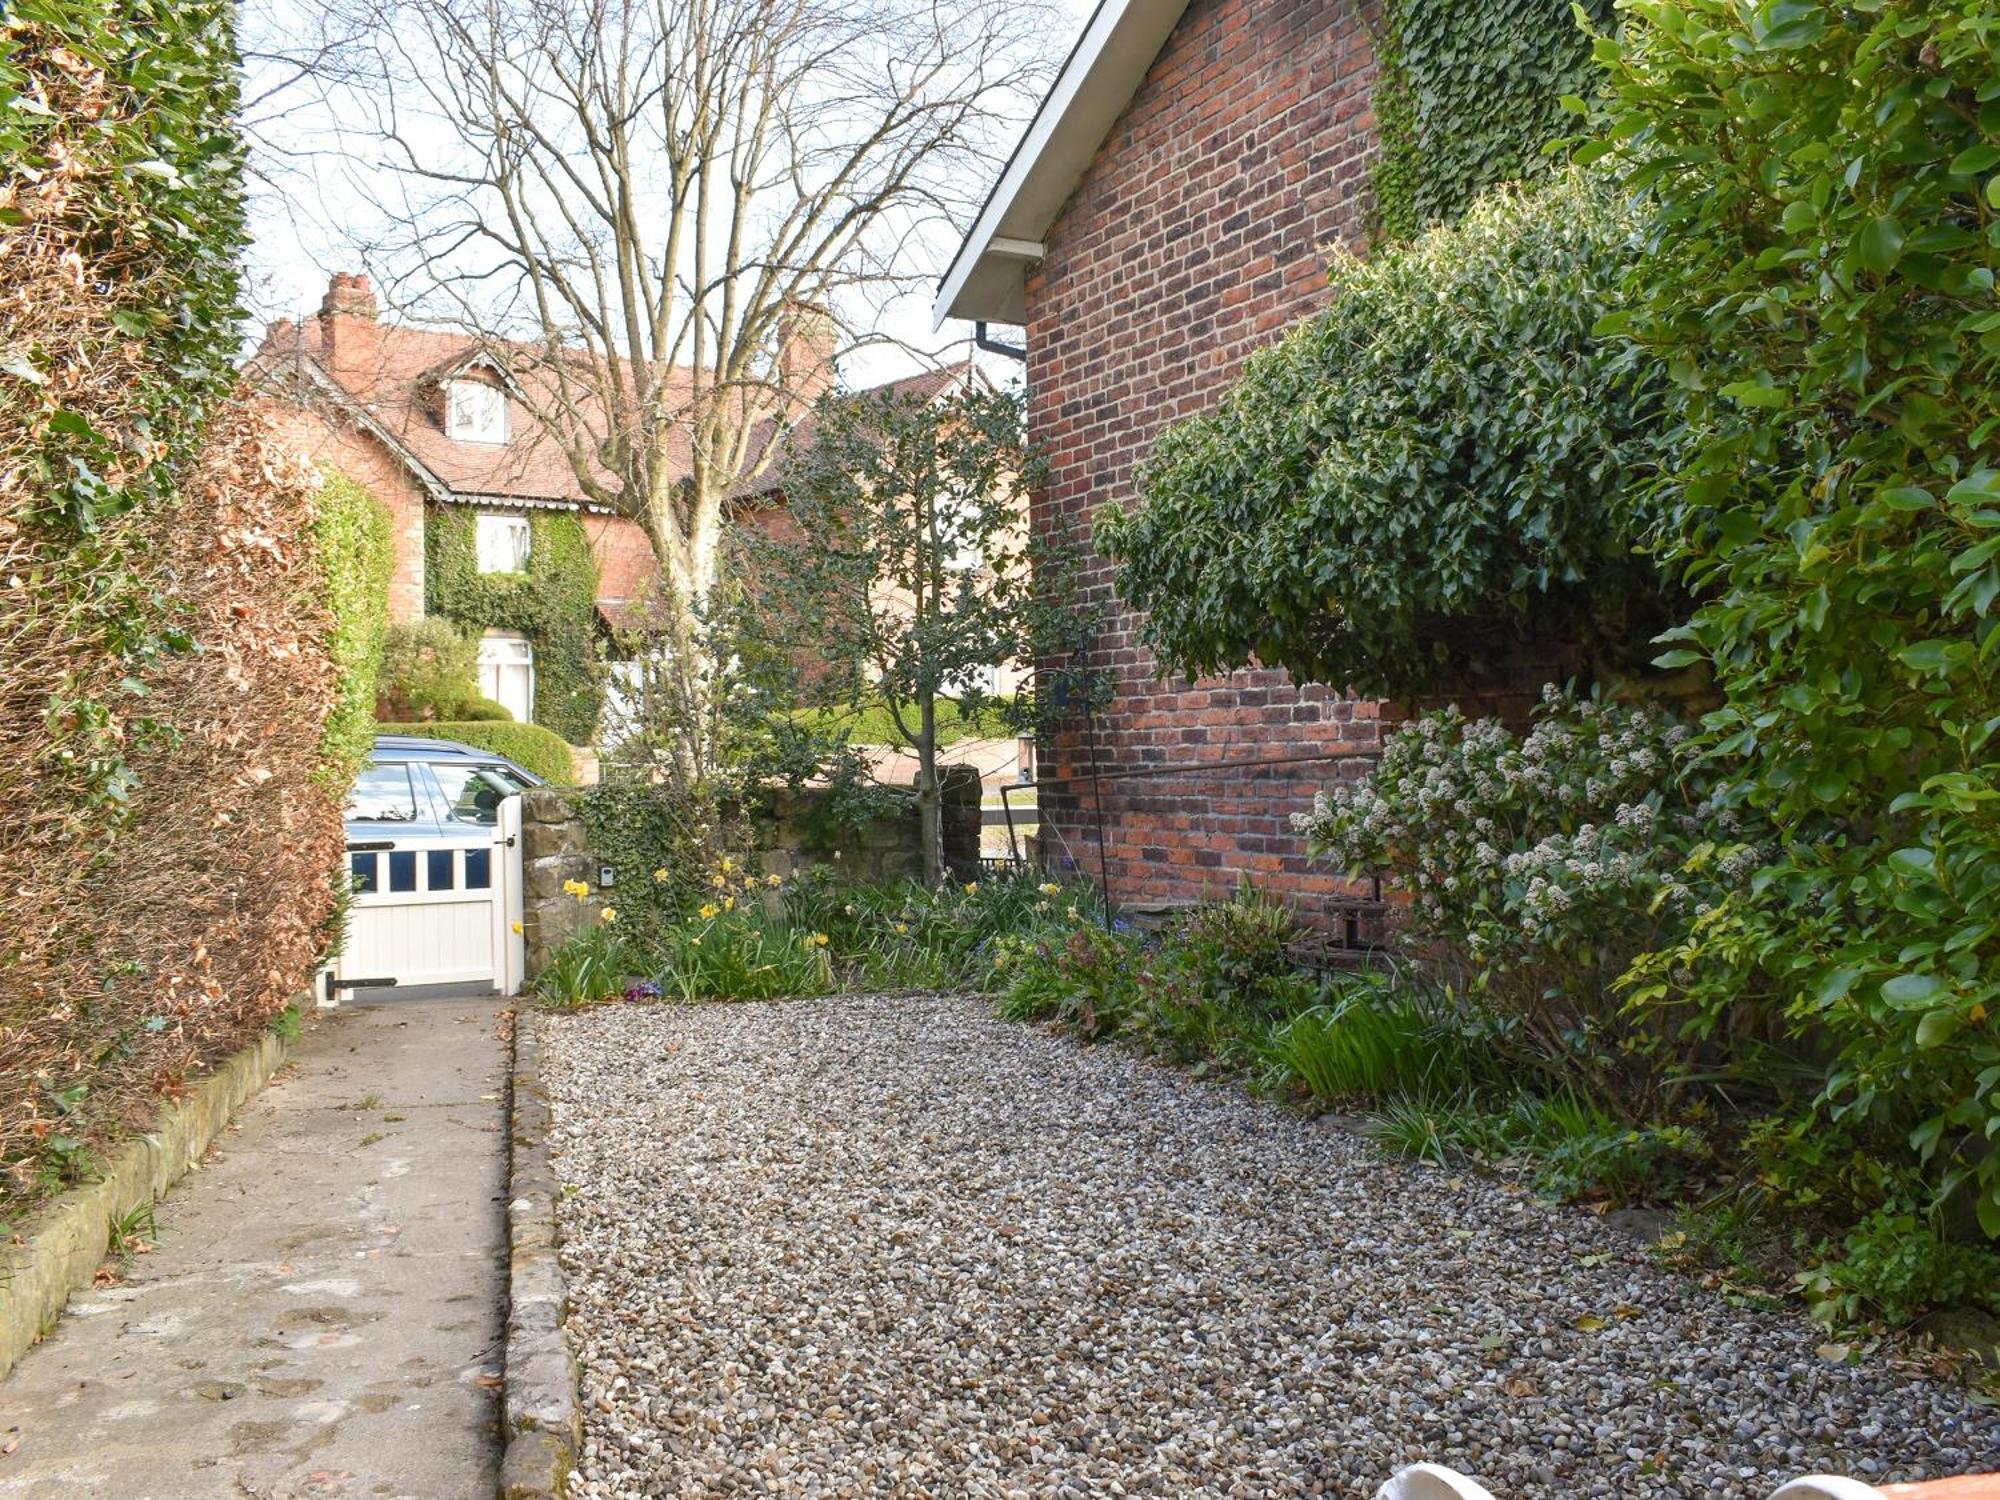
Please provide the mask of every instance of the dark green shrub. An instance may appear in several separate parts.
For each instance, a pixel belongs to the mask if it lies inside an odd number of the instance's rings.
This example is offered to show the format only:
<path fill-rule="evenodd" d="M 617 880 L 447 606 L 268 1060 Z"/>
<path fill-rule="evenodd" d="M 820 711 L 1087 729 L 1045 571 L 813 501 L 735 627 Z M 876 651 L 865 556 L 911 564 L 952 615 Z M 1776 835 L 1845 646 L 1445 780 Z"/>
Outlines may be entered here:
<path fill-rule="evenodd" d="M 402 722 L 463 719 L 462 709 L 479 700 L 477 642 L 445 619 L 429 617 L 389 625 L 383 634 L 377 686 L 377 718 Z"/>
<path fill-rule="evenodd" d="M 1649 639 L 1675 608 L 1653 564 L 1635 551 L 1652 518 L 1633 498 L 1672 450 L 1665 371 L 1624 338 L 1594 334 L 1635 256 L 1635 212 L 1598 177 L 1568 172 L 1529 192 L 1500 190 L 1481 200 L 1459 224 L 1365 259 L 1345 255 L 1334 264 L 1332 305 L 1250 360 L 1217 411 L 1166 431 L 1141 474 L 1137 509 L 1106 508 L 1095 522 L 1099 549 L 1118 563 L 1118 593 L 1146 613 L 1139 631 L 1167 671 L 1194 676 L 1260 662 L 1312 680 L 1391 697 L 1424 692 L 1517 652 L 1523 639 L 1565 651 L 1575 642 L 1613 668 L 1645 660 Z"/>
<path fill-rule="evenodd" d="M 458 705 L 453 717 L 461 721 L 494 723 L 499 722 L 513 722 L 513 716 L 505 707 L 494 700 L 483 697 L 476 697 Z"/>
<path fill-rule="evenodd" d="M 576 776 L 569 748 L 557 735 L 539 725 L 510 722 L 464 721 L 431 721 L 419 723 L 384 723 L 376 725 L 378 734 L 409 735 L 460 742 L 489 750 L 560 786 L 571 784 Z"/>
<path fill-rule="evenodd" d="M 2000 1313 L 2000 1255 L 1989 1249 L 1949 1241 L 1930 1223 L 1913 1214 L 1881 1210 L 1864 1219 L 1846 1238 L 1838 1254 L 1798 1276 L 1816 1318 L 1834 1327 L 1849 1326 L 1877 1316 L 1893 1324 L 1908 1323 L 1930 1309 L 1976 1305 Z"/>
<path fill-rule="evenodd" d="M 1663 665 L 1706 667 L 1724 700 L 1706 719 L 1706 748 L 1726 771 L 1720 802 L 1752 809 L 1777 829 L 1767 855 L 1648 967 L 1647 980 L 1693 1000 L 1719 1030 L 1747 987 L 1776 987 L 1797 1045 L 1825 1059 L 1821 1108 L 1866 1128 L 1874 1153 L 1924 1169 L 1929 1207 L 1971 1207 L 1988 1237 L 2000 1231 L 2000 811 L 2000 612 L 2000 481 L 1993 438 L 2000 419 L 2000 236 L 2000 119 L 1991 0 L 1744 6 L 1732 0 L 1626 0 L 1620 39 L 1599 44 L 1611 72 L 1613 127 L 1603 151 L 1623 156 L 1629 188 L 1649 198 L 1653 253 L 1631 270 L 1628 313 L 1605 330 L 1638 339 L 1686 391 L 1687 457 L 1667 475 L 1665 560 L 1702 599 Z"/>
<path fill-rule="evenodd" d="M 1080 920 L 1066 930 L 1055 928 L 1004 941 L 996 947 L 995 960 L 1005 977 L 997 1009 L 1004 1018 L 1056 1023 L 1089 1041 L 1120 1034 L 1135 1020 L 1141 1001 L 1142 946 L 1136 937 Z"/>
<path fill-rule="evenodd" d="M 1246 877 L 1235 895 L 1227 901 L 1202 904 L 1176 922 L 1167 944 L 1173 969 L 1185 977 L 1206 1000 L 1257 1013 L 1270 1009 L 1277 989 L 1297 975 L 1297 965 L 1290 951 L 1302 934 L 1296 915 L 1287 904 L 1257 891 Z"/>

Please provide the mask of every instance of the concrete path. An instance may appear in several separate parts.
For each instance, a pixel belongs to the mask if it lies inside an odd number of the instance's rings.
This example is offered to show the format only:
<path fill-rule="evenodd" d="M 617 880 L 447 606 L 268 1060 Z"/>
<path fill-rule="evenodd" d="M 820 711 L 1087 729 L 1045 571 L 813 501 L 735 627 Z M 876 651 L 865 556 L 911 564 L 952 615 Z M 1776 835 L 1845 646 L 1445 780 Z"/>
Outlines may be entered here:
<path fill-rule="evenodd" d="M 58 1330 L 0 1386 L 0 1449 L 0 1497 L 149 1499 L 407 1497 L 442 1500 L 491 1495 L 498 1466 L 497 1389 L 502 1357 L 506 1054 L 497 1002 L 434 999 L 345 1008 L 311 1029 L 288 1068 L 242 1112 L 209 1161 L 157 1209 L 156 1249 L 131 1261 L 121 1281 L 78 1294 Z"/>

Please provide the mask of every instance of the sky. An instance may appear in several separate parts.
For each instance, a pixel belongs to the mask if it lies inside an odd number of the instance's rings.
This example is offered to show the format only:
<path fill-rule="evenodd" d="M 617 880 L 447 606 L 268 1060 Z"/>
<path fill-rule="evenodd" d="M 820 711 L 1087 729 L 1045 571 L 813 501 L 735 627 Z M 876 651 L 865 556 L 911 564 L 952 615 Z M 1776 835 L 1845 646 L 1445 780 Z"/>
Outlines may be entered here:
<path fill-rule="evenodd" d="M 332 271 L 363 269 L 358 242 L 363 227 L 365 198 L 343 156 L 326 148 L 335 136 L 327 106 L 307 89 L 289 84 L 290 70 L 260 53 L 297 20 L 295 7 L 311 0 L 268 0 L 245 13 L 246 115 L 253 141 L 253 179 L 247 297 L 252 313 L 251 342 L 277 317 L 306 318 L 317 310 Z M 875 313 L 875 328 L 893 344 L 854 351 L 841 361 L 841 376 L 850 387 L 860 388 L 893 379 L 946 358 L 962 358 L 970 349 L 971 327 L 954 321 L 933 333 L 930 315 L 935 282 L 957 247 L 955 235 L 925 248 L 936 266 L 925 287 L 886 301 Z M 1053 61 L 1064 56 L 1095 6 L 1095 0 L 1050 0 L 1064 20 L 1064 35 L 1051 38 Z M 978 356 L 1002 380 L 1019 373 L 1017 364 L 990 356 Z M 1008 134 L 1010 147 L 1027 125 L 1032 106 L 1023 100 L 1020 117 Z M 978 185 L 981 197 L 991 182 Z"/>

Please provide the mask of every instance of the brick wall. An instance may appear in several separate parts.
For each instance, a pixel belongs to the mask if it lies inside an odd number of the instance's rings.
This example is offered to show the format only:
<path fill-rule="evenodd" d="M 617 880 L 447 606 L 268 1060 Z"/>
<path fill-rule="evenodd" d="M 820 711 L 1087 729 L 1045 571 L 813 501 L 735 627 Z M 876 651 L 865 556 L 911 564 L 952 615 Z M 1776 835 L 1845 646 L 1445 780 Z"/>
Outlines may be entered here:
<path fill-rule="evenodd" d="M 339 471 L 374 494 L 389 509 L 394 560 L 388 596 L 388 617 L 395 623 L 423 618 L 425 610 L 425 555 L 424 494 L 405 466 L 372 437 L 335 418 L 323 416 L 288 403 L 268 401 L 262 405 L 295 448 L 328 469 Z"/>
<path fill-rule="evenodd" d="M 1371 17 L 1353 0 L 1194 0 L 1047 238 L 1047 255 L 1027 280 L 1031 424 L 1053 467 L 1035 519 L 1086 520 L 1104 502 L 1133 499 L 1133 474 L 1164 425 L 1212 407 L 1246 356 L 1325 300 L 1325 245 L 1364 233 L 1373 140 Z M 1366 775 L 1377 747 L 1383 707 L 1316 687 L 1294 689 L 1282 672 L 1246 672 L 1197 684 L 1157 682 L 1152 658 L 1136 645 L 1132 613 L 1118 606 L 1093 660 L 1115 673 L 1115 701 L 1098 718 L 1098 766 L 1107 773 L 1237 760 L 1290 760 L 1290 764 L 1101 781 L 1111 896 L 1125 905 L 1173 904 L 1227 891 L 1241 871 L 1310 908 L 1340 883 L 1311 861 L 1289 822 L 1329 780 Z M 1096 803 L 1081 729 L 1065 731 L 1041 749 L 1043 843 L 1051 858 L 1097 878 Z M 1090 592 L 1111 599 L 1110 569 L 1093 563 Z"/>

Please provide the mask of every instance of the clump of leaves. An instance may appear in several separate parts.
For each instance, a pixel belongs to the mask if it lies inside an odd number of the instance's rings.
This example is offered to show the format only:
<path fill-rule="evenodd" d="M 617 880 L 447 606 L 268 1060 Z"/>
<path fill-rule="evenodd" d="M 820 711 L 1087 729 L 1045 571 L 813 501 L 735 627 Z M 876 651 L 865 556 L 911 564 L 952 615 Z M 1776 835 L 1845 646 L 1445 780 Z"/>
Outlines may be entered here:
<path fill-rule="evenodd" d="M 1487 652 L 1515 652 L 1523 639 L 1584 643 L 1611 663 L 1644 660 L 1646 640 L 1673 617 L 1672 591 L 1636 548 L 1654 514 L 1634 498 L 1676 444 L 1666 372 L 1623 336 L 1596 332 L 1636 254 L 1634 209 L 1600 175 L 1566 172 L 1533 189 L 1498 189 L 1455 224 L 1368 256 L 1338 255 L 1329 307 L 1250 360 L 1216 411 L 1167 430 L 1140 476 L 1141 505 L 1101 512 L 1094 528 L 1100 549 L 1118 563 L 1118 593 L 1144 612 L 1139 634 L 1167 669 L 1192 676 L 1259 663 L 1284 666 L 1296 677 L 1394 697 L 1423 692 L 1487 664 Z"/>
<path fill-rule="evenodd" d="M 1995 98 L 1992 7 L 1983 0 L 1910 0 L 1894 5 L 1738 5 L 1735 0 L 1627 0 L 1618 37 L 1598 43 L 1610 71 L 1612 128 L 1604 145 L 1650 213 L 1650 254 L 1631 269 L 1624 312 L 1600 331 L 1636 340 L 1684 391 L 1685 457 L 1668 467 L 1653 508 L 1665 516 L 1663 559 L 1701 599 L 1662 665 L 1705 667 L 1723 698 L 1705 720 L 1703 747 L 1726 772 L 1717 796 L 1775 826 L 1768 853 L 1645 967 L 1646 982 L 1700 1008 L 1705 1026 L 1720 1032 L 1746 987 L 1775 987 L 1790 1031 L 1822 1058 L 1821 1116 L 1862 1130 L 1872 1159 L 1921 1167 L 1927 1192 L 1869 1222 L 1891 1237 L 1909 1205 L 1931 1213 L 1966 1207 L 1989 1238 L 2000 1232 L 2000 904 L 2000 676 L 1992 671 L 2000 604 L 2000 316 L 1992 301 L 2000 260 L 2000 101 Z"/>

